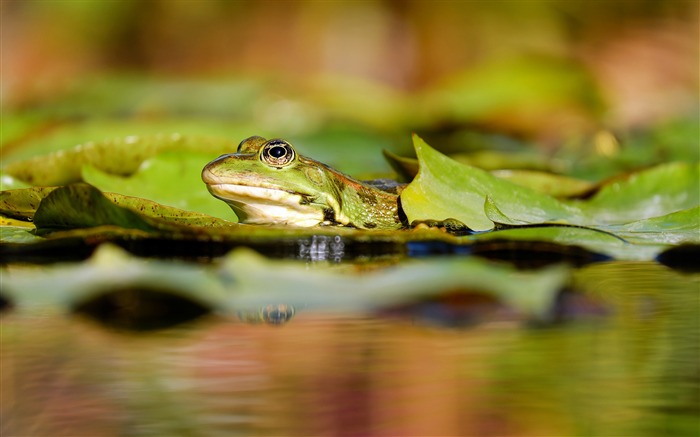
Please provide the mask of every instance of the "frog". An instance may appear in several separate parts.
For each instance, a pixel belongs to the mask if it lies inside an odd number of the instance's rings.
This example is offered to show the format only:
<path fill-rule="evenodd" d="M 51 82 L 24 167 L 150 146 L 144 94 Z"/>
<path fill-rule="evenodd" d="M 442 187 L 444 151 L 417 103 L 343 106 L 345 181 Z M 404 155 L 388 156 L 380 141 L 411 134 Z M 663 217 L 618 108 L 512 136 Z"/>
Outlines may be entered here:
<path fill-rule="evenodd" d="M 239 222 L 246 224 L 291 225 L 301 227 L 326 226 L 342 226 L 360 229 L 395 230 L 407 227 L 406 218 L 400 206 L 400 193 L 405 185 L 385 179 L 366 181 L 356 179 L 314 159 L 300 155 L 288 141 L 276 138 L 269 140 L 259 136 L 253 136 L 241 141 L 235 153 L 221 155 L 203 167 L 201 178 L 213 196 L 227 203 L 239 218 Z"/>

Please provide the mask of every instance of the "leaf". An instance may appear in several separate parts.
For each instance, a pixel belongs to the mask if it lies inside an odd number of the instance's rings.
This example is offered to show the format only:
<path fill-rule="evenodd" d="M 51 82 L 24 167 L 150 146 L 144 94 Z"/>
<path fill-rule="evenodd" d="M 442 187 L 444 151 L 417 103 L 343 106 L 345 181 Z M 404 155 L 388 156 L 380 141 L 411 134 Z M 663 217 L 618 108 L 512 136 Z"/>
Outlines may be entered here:
<path fill-rule="evenodd" d="M 678 211 L 694 207 L 700 204 L 700 163 L 693 164 L 677 162 L 660 165 L 647 170 L 632 174 L 624 180 L 614 181 L 604 185 L 590 200 L 576 202 L 585 209 L 590 217 L 594 217 L 596 223 L 616 224 L 625 223 L 668 214 Z"/>
<path fill-rule="evenodd" d="M 15 178 L 12 176 L 5 174 L 0 170 L 0 188 L 2 191 L 15 189 L 26 188 L 30 186 Z"/>
<path fill-rule="evenodd" d="M 25 226 L 11 226 L 3 223 L 0 227 L 0 242 L 5 243 L 32 243 L 44 240 L 30 232 L 33 228 L 29 228 Z"/>
<path fill-rule="evenodd" d="M 60 150 L 43 156 L 39 156 L 20 161 L 12 162 L 4 167 L 5 172 L 22 181 L 39 186 L 61 185 L 81 181 L 81 171 L 83 166 L 90 165 L 104 172 L 117 175 L 129 175 L 136 171 L 144 160 L 164 151 L 196 151 L 210 153 L 212 157 L 235 150 L 239 143 L 228 139 L 173 134 L 137 137 L 133 136 L 111 140 L 86 143 L 67 150 Z"/>
<path fill-rule="evenodd" d="M 417 159 L 400 156 L 385 149 L 381 150 L 387 161 L 398 176 L 398 180 L 402 182 L 411 182 L 417 174 L 419 170 L 419 165 Z"/>
<path fill-rule="evenodd" d="M 57 187 L 32 187 L 27 188 L 8 190 L 0 192 L 0 214 L 5 216 L 23 220 L 32 220 L 36 210 L 43 199 Z"/>
<path fill-rule="evenodd" d="M 602 228 L 615 233 L 629 241 L 640 243 L 667 244 L 671 244 L 675 245 L 687 243 L 700 243 L 700 205 L 696 207 L 674 212 L 667 215 L 640 220 L 621 225 L 613 225 Z"/>
<path fill-rule="evenodd" d="M 210 154 L 189 152 L 172 153 L 168 152 L 146 160 L 141 166 L 137 172 L 128 177 L 123 177 L 107 174 L 91 166 L 84 167 L 82 173 L 84 181 L 98 188 L 104 192 L 108 192 L 147 199 L 163 205 L 170 206 L 183 210 L 192 211 L 227 220 L 235 221 L 236 217 L 232 210 L 223 202 L 211 196 L 202 181 L 200 176 L 202 168 L 214 157 Z"/>
<path fill-rule="evenodd" d="M 409 221 L 420 220 L 443 220 L 449 218 L 457 219 L 476 231 L 493 229 L 493 224 L 484 211 L 486 196 L 491 197 L 504 214 L 521 222 L 532 223 L 560 221 L 577 222 L 584 220 L 581 211 L 558 201 L 551 197 L 500 179 L 482 170 L 459 163 L 441 154 L 429 146 L 415 134 L 413 139 L 420 166 L 418 175 L 401 194 L 402 205 Z"/>
<path fill-rule="evenodd" d="M 168 223 L 179 226 L 222 227 L 229 227 L 236 224 L 235 223 L 200 213 L 187 211 L 159 204 L 150 200 L 113 193 L 101 193 L 116 205 L 125 207 L 144 216 L 159 219 L 159 226 L 167 226 Z M 60 187 L 33 187 L 29 188 L 4 191 L 0 193 L 0 214 L 5 216 L 27 221 L 32 220 L 39 205 L 48 194 Z M 78 209 L 84 207 L 81 199 L 77 198 L 71 208 Z M 82 227 L 83 220 L 77 220 L 70 229 Z M 85 208 L 82 214 L 87 215 L 91 214 L 91 210 Z M 69 197 L 62 200 L 69 205 L 72 201 Z"/>
<path fill-rule="evenodd" d="M 137 229 L 145 231 L 155 231 L 154 227 L 132 210 L 115 205 L 94 187 L 84 184 L 76 184 L 55 189 L 42 200 L 34 215 L 34 221 L 38 234 L 44 234 L 58 230 L 95 227 L 106 225 L 113 225 L 131 229 Z"/>
<path fill-rule="evenodd" d="M 594 184 L 583 180 L 541 171 L 520 169 L 518 170 L 495 170 L 491 172 L 494 176 L 548 195 L 557 198 L 576 197 L 588 192 L 594 188 Z"/>
<path fill-rule="evenodd" d="M 592 252 L 603 254 L 619 260 L 652 260 L 661 251 L 668 247 L 667 245 L 653 244 L 633 244 L 607 232 L 601 232 L 593 228 L 554 226 L 544 227 L 519 227 L 476 235 L 468 237 L 473 240 L 480 241 L 496 239 L 552 242 L 568 246 L 577 246 L 582 247 Z"/>

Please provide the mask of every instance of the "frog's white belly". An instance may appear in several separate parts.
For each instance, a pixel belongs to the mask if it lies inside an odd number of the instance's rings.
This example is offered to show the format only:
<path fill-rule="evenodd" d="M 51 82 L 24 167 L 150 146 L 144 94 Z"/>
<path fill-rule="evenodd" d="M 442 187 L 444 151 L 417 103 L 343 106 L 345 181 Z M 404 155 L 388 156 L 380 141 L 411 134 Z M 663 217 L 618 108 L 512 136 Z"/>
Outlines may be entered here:
<path fill-rule="evenodd" d="M 324 221 L 323 206 L 310 204 L 302 204 L 302 195 L 291 193 L 282 190 L 260 187 L 226 184 L 208 185 L 209 191 L 216 197 L 227 202 L 238 216 L 241 223 L 258 224 L 289 224 L 304 227 L 316 226 Z"/>

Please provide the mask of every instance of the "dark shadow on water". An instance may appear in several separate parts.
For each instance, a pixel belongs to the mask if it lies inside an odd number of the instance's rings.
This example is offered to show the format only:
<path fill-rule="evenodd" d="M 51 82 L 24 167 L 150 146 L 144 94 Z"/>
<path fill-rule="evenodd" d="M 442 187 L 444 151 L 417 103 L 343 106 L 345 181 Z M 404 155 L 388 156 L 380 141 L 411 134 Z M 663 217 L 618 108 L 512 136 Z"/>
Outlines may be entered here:
<path fill-rule="evenodd" d="M 12 302 L 6 297 L 2 294 L 0 294 L 0 313 L 4 313 L 12 309 Z"/>
<path fill-rule="evenodd" d="M 679 271 L 688 272 L 700 272 L 700 244 L 685 244 L 668 249 L 657 256 L 657 261 L 662 264 Z"/>
<path fill-rule="evenodd" d="M 169 328 L 184 323 L 193 321 L 211 313 L 211 308 L 200 303 L 164 290 L 149 288 L 132 287 L 112 290 L 101 293 L 80 303 L 73 308 L 73 312 L 93 320 L 104 326 L 118 330 L 133 331 L 149 331 Z"/>
<path fill-rule="evenodd" d="M 531 241 L 495 239 L 484 241 L 477 241 L 470 245 L 456 245 L 440 241 L 429 241 L 411 242 L 407 244 L 409 257 L 423 257 L 439 255 L 473 255 L 491 260 L 508 262 L 521 269 L 535 269 L 554 264 L 565 262 L 574 266 L 578 267 L 597 262 L 610 261 L 610 256 L 593 252 L 578 246 L 570 246 L 541 241 Z"/>

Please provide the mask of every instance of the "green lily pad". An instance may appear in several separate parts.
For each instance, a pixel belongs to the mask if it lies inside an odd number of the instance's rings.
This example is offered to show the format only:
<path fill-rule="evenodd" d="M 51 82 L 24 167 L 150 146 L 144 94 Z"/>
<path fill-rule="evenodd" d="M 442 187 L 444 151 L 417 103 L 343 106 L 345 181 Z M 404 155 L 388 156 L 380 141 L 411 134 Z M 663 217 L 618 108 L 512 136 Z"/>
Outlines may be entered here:
<path fill-rule="evenodd" d="M 108 225 L 151 232 L 158 230 L 168 232 L 189 232 L 187 228 L 229 228 L 237 224 L 201 213 L 186 211 L 159 204 L 150 200 L 113 193 L 103 193 L 93 186 L 82 183 L 56 188 L 41 201 L 34 215 L 34 222 L 40 235 L 56 231 L 96 227 Z"/>
<path fill-rule="evenodd" d="M 29 187 L 29 185 L 7 174 L 4 174 L 4 172 L 0 171 L 0 189 L 2 191 Z"/>
<path fill-rule="evenodd" d="M 27 221 L 33 219 L 36 210 L 43 199 L 57 187 L 31 187 L 26 188 L 7 190 L 0 192 L 0 214 L 4 216 Z"/>
<path fill-rule="evenodd" d="M 544 227 L 517 227 L 473 236 L 469 239 L 480 241 L 484 240 L 497 239 L 551 242 L 567 246 L 578 246 L 595 253 L 603 254 L 618 260 L 651 260 L 669 245 L 649 244 L 633 244 L 613 234 L 606 232 L 601 232 L 593 228 L 554 226 Z"/>
<path fill-rule="evenodd" d="M 414 135 L 413 139 L 416 153 L 421 164 L 418 175 L 401 194 L 402 205 L 409 221 L 420 220 L 443 220 L 449 218 L 457 219 L 476 231 L 482 231 L 492 229 L 494 225 L 484 211 L 485 199 L 490 196 L 507 217 L 513 217 L 524 223 L 535 223 L 561 221 L 577 223 L 585 220 L 582 213 L 578 208 L 564 204 L 549 196 L 498 178 L 481 169 L 461 164 L 441 154 L 429 146 L 420 138 Z"/>
<path fill-rule="evenodd" d="M 686 237 L 677 236 L 666 238 L 663 233 L 665 226 L 672 227 L 680 234 L 700 233 L 700 224 L 692 211 L 666 217 L 670 223 L 665 223 L 663 218 L 643 223 L 631 223 L 694 208 L 700 203 L 699 164 L 671 163 L 640 172 L 621 182 L 614 182 L 604 186 L 591 201 L 559 201 L 552 197 L 502 180 L 477 168 L 460 164 L 432 149 L 419 138 L 414 136 L 414 143 L 421 166 L 418 176 L 401 194 L 402 205 L 409 221 L 418 220 L 455 218 L 476 231 L 493 229 L 493 222 L 513 226 L 537 224 L 567 224 L 595 228 L 600 231 L 629 234 L 635 228 L 639 238 L 649 243 L 666 244 L 671 240 L 686 241 Z M 629 223 L 629 228 L 616 226 Z"/>
<path fill-rule="evenodd" d="M 577 197 L 592 190 L 595 185 L 587 181 L 569 177 L 541 171 L 518 169 L 513 170 L 509 169 L 495 170 L 490 173 L 495 176 L 521 186 L 558 198 Z"/>
<path fill-rule="evenodd" d="M 616 180 L 602 186 L 598 193 L 589 200 L 576 203 L 586 210 L 589 216 L 594 218 L 596 223 L 617 224 L 630 222 L 664 215 L 694 207 L 700 204 L 700 163 L 693 164 L 677 162 L 660 165 L 647 170 L 635 173 L 623 180 Z"/>
<path fill-rule="evenodd" d="M 196 151 L 208 153 L 215 157 L 221 154 L 233 151 L 237 148 L 238 142 L 227 139 L 198 136 L 185 136 L 179 134 L 138 137 L 134 136 L 104 141 L 86 143 L 67 150 L 60 150 L 46 155 L 9 163 L 3 170 L 8 174 L 31 185 L 44 186 L 61 185 L 81 181 L 82 166 L 91 165 L 104 172 L 117 175 L 128 175 L 134 173 L 144 160 L 164 151 Z"/>
<path fill-rule="evenodd" d="M 106 225 L 114 225 L 130 229 L 137 229 L 145 231 L 155 231 L 154 227 L 132 210 L 114 204 L 95 188 L 85 184 L 76 184 L 55 189 L 42 200 L 34 215 L 34 221 L 39 235 L 58 230 L 95 227 Z"/>
<path fill-rule="evenodd" d="M 224 203 L 211 196 L 201 180 L 200 174 L 204 165 L 215 157 L 209 154 L 189 152 L 167 152 L 145 161 L 137 172 L 128 177 L 121 177 L 103 172 L 91 166 L 83 166 L 83 180 L 105 192 L 118 193 L 123 195 L 147 199 L 163 205 L 171 206 L 183 210 L 192 211 L 227 220 L 235 221 L 236 217 L 232 210 Z"/>
<path fill-rule="evenodd" d="M 0 242 L 5 243 L 32 243 L 43 240 L 42 238 L 35 235 L 31 232 L 34 228 L 28 228 L 24 226 L 10 226 L 3 224 L 0 227 Z"/>
<path fill-rule="evenodd" d="M 639 220 L 621 225 L 613 225 L 604 228 L 629 241 L 640 243 L 667 244 L 677 245 L 687 243 L 700 243 L 700 205 L 696 207 L 678 211 L 662 216 Z"/>

